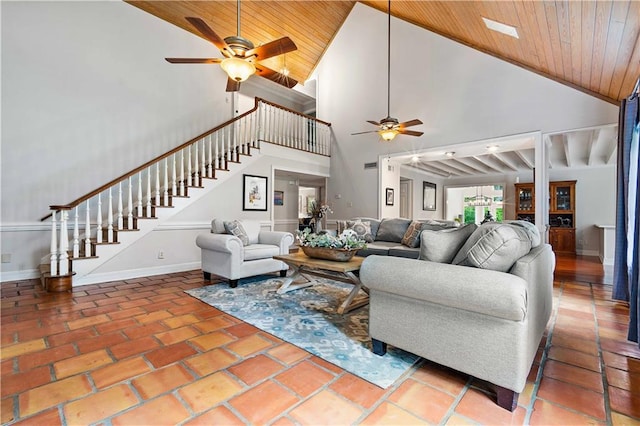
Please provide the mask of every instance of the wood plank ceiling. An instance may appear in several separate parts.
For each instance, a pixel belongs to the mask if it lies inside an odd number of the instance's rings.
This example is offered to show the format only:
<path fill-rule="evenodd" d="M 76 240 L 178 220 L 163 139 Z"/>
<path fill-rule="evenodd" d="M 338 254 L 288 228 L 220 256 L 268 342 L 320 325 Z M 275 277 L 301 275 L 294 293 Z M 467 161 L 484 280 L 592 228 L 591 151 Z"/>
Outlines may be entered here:
<path fill-rule="evenodd" d="M 631 93 L 640 74 L 640 0 L 555 1 L 506 0 L 502 1 L 417 1 L 394 0 L 391 3 L 392 15 L 423 28 L 545 76 L 612 103 L 616 104 Z M 333 0 L 297 1 L 241 0 L 241 35 L 257 45 L 288 35 L 297 45 L 299 50 L 286 55 L 286 65 L 292 77 L 302 82 L 308 78 L 354 5 L 355 1 Z M 202 18 L 222 37 L 236 34 L 237 2 L 231 1 L 134 1 L 128 3 L 195 34 L 201 36 L 184 18 L 189 15 Z M 487 29 L 483 23 L 482 16 L 517 28 L 518 39 Z M 280 56 L 263 62 L 266 66 L 278 70 L 283 67 L 284 58 Z M 361 1 L 386 13 L 388 1 Z M 166 56 L 181 56 L 180 52 L 168 52 Z"/>

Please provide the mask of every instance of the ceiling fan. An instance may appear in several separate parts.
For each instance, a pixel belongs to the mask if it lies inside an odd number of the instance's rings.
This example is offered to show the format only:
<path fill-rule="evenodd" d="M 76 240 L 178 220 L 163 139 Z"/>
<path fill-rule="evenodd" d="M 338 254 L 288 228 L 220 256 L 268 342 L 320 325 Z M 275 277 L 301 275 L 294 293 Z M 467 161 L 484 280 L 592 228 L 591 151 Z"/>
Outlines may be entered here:
<path fill-rule="evenodd" d="M 224 58 L 165 58 L 168 62 L 178 64 L 202 64 L 219 63 L 228 76 L 226 91 L 230 92 L 239 91 L 240 83 L 256 73 L 260 76 L 269 79 L 290 89 L 298 83 L 295 79 L 288 77 L 287 73 L 273 70 L 258 63 L 259 61 L 297 50 L 295 43 L 288 37 L 283 37 L 260 46 L 256 47 L 251 41 L 240 36 L 240 0 L 237 1 L 237 35 L 227 37 L 223 39 L 210 28 L 202 19 L 195 17 L 184 18 L 195 27 L 202 35 L 219 49 Z"/>
<path fill-rule="evenodd" d="M 353 133 L 351 134 L 354 135 L 377 132 L 381 136 L 384 141 L 390 141 L 394 139 L 396 135 L 401 134 L 412 136 L 420 136 L 424 133 L 422 132 L 407 130 L 407 127 L 423 124 L 421 120 L 417 119 L 410 120 L 402 123 L 397 119 L 390 116 L 390 65 L 391 61 L 390 56 L 390 37 L 391 31 L 390 27 L 391 17 L 391 0 L 388 0 L 388 51 L 387 98 L 387 117 L 380 120 L 380 122 L 369 120 L 367 122 L 379 127 L 379 130 Z"/>

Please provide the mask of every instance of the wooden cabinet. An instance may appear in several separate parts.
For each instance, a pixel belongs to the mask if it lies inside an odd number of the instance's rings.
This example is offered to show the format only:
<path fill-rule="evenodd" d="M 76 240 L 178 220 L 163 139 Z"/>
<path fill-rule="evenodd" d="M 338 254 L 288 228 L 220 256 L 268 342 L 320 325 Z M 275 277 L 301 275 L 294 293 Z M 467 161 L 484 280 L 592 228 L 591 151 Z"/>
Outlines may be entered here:
<path fill-rule="evenodd" d="M 549 230 L 549 241 L 552 246 L 554 252 L 558 253 L 569 254 L 576 254 L 576 249 L 575 228 L 551 227 Z"/>
<path fill-rule="evenodd" d="M 576 254 L 575 217 L 575 191 L 576 181 L 557 181 L 549 183 L 549 241 L 555 253 Z M 533 183 L 519 183 L 515 184 L 516 196 L 516 219 L 523 220 L 527 220 L 533 222 L 535 217 L 535 192 Z"/>
<path fill-rule="evenodd" d="M 516 218 L 519 220 L 526 220 L 532 222 L 535 220 L 535 192 L 533 183 L 521 183 L 515 184 L 516 192 Z"/>

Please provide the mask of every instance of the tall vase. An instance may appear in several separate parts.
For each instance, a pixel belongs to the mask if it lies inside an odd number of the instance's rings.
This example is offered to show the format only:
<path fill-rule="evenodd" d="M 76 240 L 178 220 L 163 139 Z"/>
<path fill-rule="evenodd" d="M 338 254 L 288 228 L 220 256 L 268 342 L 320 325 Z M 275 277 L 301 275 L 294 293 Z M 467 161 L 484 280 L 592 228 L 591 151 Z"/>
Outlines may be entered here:
<path fill-rule="evenodd" d="M 322 223 L 321 218 L 317 217 L 315 219 L 315 233 L 318 234 L 322 231 Z"/>

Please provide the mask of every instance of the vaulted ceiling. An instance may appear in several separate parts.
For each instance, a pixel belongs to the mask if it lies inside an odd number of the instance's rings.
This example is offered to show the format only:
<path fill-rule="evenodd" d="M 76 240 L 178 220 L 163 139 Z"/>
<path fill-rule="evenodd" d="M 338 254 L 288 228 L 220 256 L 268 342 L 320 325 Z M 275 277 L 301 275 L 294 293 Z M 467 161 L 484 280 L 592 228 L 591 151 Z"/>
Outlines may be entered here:
<path fill-rule="evenodd" d="M 640 0 L 555 1 L 504 0 L 500 1 L 420 1 L 391 0 L 391 15 L 413 24 L 615 104 L 630 94 L 640 74 Z M 321 57 L 356 2 L 335 0 L 295 1 L 241 0 L 241 35 L 259 45 L 286 35 L 296 43 L 299 50 L 286 54 L 286 65 L 292 77 L 303 83 L 311 75 Z M 195 34 L 201 36 L 184 18 L 190 16 L 203 18 L 221 37 L 237 34 L 237 3 L 233 1 L 163 1 L 127 1 L 132 5 Z M 483 22 L 482 17 L 515 27 L 520 38 L 514 38 L 488 29 Z M 281 56 L 263 61 L 264 65 L 276 70 L 282 69 L 284 60 Z M 361 1 L 386 13 L 388 1 Z M 180 52 L 168 52 L 167 56 L 179 56 Z"/>

